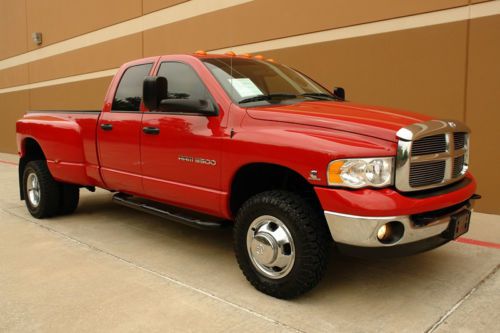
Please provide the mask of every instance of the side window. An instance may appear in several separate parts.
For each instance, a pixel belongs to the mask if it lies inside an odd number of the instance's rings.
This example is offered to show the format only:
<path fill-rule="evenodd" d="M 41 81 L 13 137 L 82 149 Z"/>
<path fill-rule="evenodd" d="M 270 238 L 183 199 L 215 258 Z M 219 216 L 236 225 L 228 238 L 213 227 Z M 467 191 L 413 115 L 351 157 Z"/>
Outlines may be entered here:
<path fill-rule="evenodd" d="M 168 94 L 169 98 L 177 98 L 201 100 L 206 100 L 211 98 L 205 86 L 194 70 L 187 64 L 176 62 L 165 62 L 161 64 L 158 72 L 158 76 L 163 76 L 167 78 L 168 84 Z"/>
<path fill-rule="evenodd" d="M 142 97 L 142 89 L 144 78 L 149 74 L 152 64 L 142 64 L 144 65 L 139 65 L 128 68 L 123 74 L 116 91 L 112 106 L 112 111 L 139 111 Z"/>

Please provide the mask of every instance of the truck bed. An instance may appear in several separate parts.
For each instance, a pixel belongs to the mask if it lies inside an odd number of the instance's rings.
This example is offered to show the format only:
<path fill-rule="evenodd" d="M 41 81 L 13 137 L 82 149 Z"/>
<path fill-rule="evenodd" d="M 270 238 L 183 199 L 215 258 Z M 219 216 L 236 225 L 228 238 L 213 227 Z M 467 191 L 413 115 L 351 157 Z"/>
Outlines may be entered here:
<path fill-rule="evenodd" d="M 30 139 L 35 139 L 43 149 L 47 163 L 52 175 L 56 180 L 88 186 L 102 186 L 102 180 L 100 176 L 96 140 L 96 129 L 101 110 L 78 110 L 36 111 L 27 111 L 22 119 L 18 121 L 16 126 L 18 142 L 24 142 L 19 150 L 24 151 L 30 143 Z"/>

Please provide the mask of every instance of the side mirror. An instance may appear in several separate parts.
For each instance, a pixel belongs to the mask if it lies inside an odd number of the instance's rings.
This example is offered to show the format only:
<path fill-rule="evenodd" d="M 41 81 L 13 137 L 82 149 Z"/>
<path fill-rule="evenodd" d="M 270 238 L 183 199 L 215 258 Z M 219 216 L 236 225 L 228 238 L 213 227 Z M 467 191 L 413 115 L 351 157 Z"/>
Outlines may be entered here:
<path fill-rule="evenodd" d="M 168 87 L 167 78 L 160 76 L 147 76 L 143 82 L 143 101 L 145 106 L 151 111 L 158 110 L 161 101 L 167 98 L 168 91 Z"/>
<path fill-rule="evenodd" d="M 340 87 L 334 87 L 333 94 L 335 96 L 341 100 L 344 101 L 345 99 L 345 92 L 344 88 Z"/>
<path fill-rule="evenodd" d="M 160 110 L 168 112 L 172 112 L 189 113 L 207 115 L 216 115 L 216 109 L 214 105 L 211 100 L 197 99 L 168 98 L 161 101 L 159 106 Z"/>

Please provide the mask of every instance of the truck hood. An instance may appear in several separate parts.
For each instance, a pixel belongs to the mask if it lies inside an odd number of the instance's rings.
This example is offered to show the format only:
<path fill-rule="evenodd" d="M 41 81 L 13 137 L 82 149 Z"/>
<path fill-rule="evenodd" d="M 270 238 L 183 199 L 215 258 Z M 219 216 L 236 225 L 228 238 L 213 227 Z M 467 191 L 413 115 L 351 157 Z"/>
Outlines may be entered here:
<path fill-rule="evenodd" d="M 291 105 L 269 106 L 248 108 L 247 112 L 249 116 L 255 119 L 312 126 L 326 128 L 369 136 L 394 142 L 397 141 L 396 132 L 401 128 L 416 123 L 432 119 L 430 117 L 409 112 L 379 107 L 367 106 L 345 102 L 323 101 L 308 101 Z"/>

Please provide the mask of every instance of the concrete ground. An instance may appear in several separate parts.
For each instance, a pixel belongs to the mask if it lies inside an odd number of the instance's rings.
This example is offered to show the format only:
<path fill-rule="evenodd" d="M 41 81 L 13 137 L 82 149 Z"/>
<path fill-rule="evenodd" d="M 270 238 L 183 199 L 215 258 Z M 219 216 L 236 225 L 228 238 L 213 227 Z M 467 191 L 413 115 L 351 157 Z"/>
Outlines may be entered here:
<path fill-rule="evenodd" d="M 433 251 L 406 258 L 378 260 L 363 260 L 332 255 L 330 267 L 325 278 L 315 290 L 293 301 L 278 300 L 257 292 L 247 282 L 239 270 L 233 255 L 230 230 L 216 231 L 201 231 L 115 205 L 106 191 L 89 192 L 82 190 L 82 198 L 76 213 L 70 216 L 41 220 L 32 219 L 18 197 L 16 156 L 0 153 L 0 332 L 48 331 L 53 332 L 90 331 L 196 331 L 262 332 L 266 331 L 345 332 L 500 332 L 500 216 L 475 213 L 470 231 L 461 242 L 453 242 Z"/>

